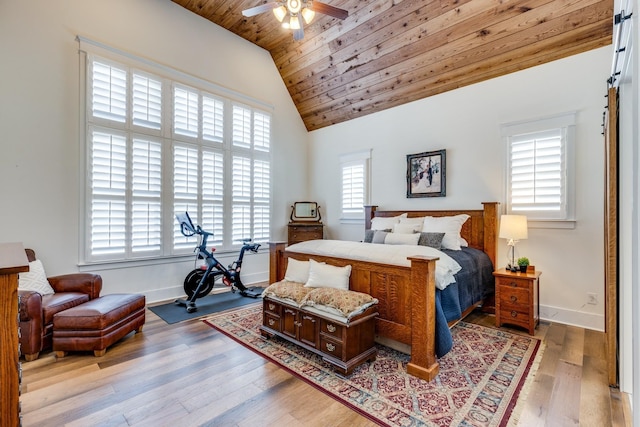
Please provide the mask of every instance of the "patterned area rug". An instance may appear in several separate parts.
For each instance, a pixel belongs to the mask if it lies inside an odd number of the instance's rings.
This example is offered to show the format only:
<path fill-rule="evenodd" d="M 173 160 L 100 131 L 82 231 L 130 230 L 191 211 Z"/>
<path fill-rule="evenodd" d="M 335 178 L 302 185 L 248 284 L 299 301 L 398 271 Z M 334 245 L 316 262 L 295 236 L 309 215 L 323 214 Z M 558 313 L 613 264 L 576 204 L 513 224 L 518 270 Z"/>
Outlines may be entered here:
<path fill-rule="evenodd" d="M 409 356 L 379 344 L 376 362 L 359 365 L 349 377 L 340 377 L 317 355 L 279 338 L 265 339 L 261 337 L 258 328 L 262 321 L 262 305 L 257 305 L 208 317 L 205 322 L 242 344 L 370 419 L 380 425 L 389 426 L 504 426 L 508 423 L 527 377 L 532 377 L 537 365 L 535 361 L 541 342 L 536 338 L 519 335 L 460 321 L 452 330 L 454 342 L 453 350 L 440 359 L 440 371 L 435 380 L 428 382 L 406 374 L 406 366 Z"/>

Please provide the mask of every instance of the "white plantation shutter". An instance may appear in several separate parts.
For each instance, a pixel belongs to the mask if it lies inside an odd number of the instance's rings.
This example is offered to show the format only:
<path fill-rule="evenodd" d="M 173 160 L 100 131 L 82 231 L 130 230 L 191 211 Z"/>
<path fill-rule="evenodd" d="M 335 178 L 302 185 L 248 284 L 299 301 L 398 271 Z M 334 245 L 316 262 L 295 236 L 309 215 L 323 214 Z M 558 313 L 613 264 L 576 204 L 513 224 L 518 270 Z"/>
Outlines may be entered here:
<path fill-rule="evenodd" d="M 232 140 L 234 146 L 239 147 L 247 148 L 251 147 L 251 110 L 234 104 L 233 109 L 233 123 Z"/>
<path fill-rule="evenodd" d="M 95 51 L 86 50 L 86 40 L 79 38 L 87 72 L 80 74 L 85 91 L 83 101 L 86 130 L 86 144 L 85 217 L 83 235 L 84 263 L 138 260 L 177 255 L 192 254 L 199 237 L 184 237 L 174 215 L 187 211 L 195 224 L 212 234 L 207 243 L 225 250 L 237 250 L 241 239 L 250 238 L 262 242 L 269 241 L 271 212 L 271 170 L 270 155 L 271 114 L 248 105 L 236 104 L 239 98 L 256 105 L 261 104 L 238 94 L 228 98 L 217 95 L 215 86 L 164 67 L 155 68 L 149 60 L 137 61 L 133 55 L 119 55 L 111 50 L 107 60 L 99 57 L 105 50 L 102 45 Z"/>
<path fill-rule="evenodd" d="M 353 219 L 364 219 L 364 206 L 368 199 L 369 175 L 368 165 L 371 154 L 371 150 L 365 150 L 360 152 L 352 153 L 341 156 L 341 217 L 346 220 Z"/>
<path fill-rule="evenodd" d="M 92 96 L 91 103 L 93 116 L 96 117 L 123 123 L 126 119 L 127 109 L 127 71 L 123 68 L 118 68 L 102 62 L 94 61 L 92 65 L 92 79 L 91 90 Z"/>
<path fill-rule="evenodd" d="M 198 124 L 199 124 L 198 114 L 199 108 L 199 96 L 196 91 L 176 86 L 174 89 L 174 133 L 191 137 L 198 137 Z"/>
<path fill-rule="evenodd" d="M 348 215 L 363 212 L 364 200 L 364 164 L 352 164 L 350 165 L 344 165 L 342 169 L 342 212 Z"/>
<path fill-rule="evenodd" d="M 174 197 L 177 199 L 183 199 L 196 200 L 198 196 L 199 168 L 198 165 L 198 150 L 194 148 L 190 148 L 181 146 L 174 146 Z"/>
<path fill-rule="evenodd" d="M 132 155 L 132 177 L 131 181 L 132 191 L 132 219 L 131 228 L 132 240 L 131 247 L 133 252 L 160 252 L 162 242 L 161 238 L 162 214 L 161 204 L 162 186 L 162 154 L 161 143 L 134 137 Z"/>
<path fill-rule="evenodd" d="M 507 213 L 523 214 L 532 220 L 569 220 L 573 218 L 573 187 L 571 166 L 573 131 L 576 116 L 572 113 L 536 121 L 503 125 L 502 132 L 507 144 L 508 155 L 507 176 Z"/>
<path fill-rule="evenodd" d="M 560 211 L 563 206 L 562 192 L 564 181 L 562 166 L 563 160 L 562 131 L 559 129 L 538 133 L 510 137 L 511 145 L 511 208 L 513 212 L 535 210 Z"/>
<path fill-rule="evenodd" d="M 264 114 L 256 112 L 254 115 L 254 147 L 256 150 L 268 152 L 270 147 L 270 117 Z"/>
<path fill-rule="evenodd" d="M 150 78 L 141 74 L 133 74 L 133 91 L 132 110 L 133 124 L 140 126 L 158 130 L 161 128 L 162 105 L 162 83 L 158 80 Z"/>
<path fill-rule="evenodd" d="M 232 240 L 236 242 L 245 238 L 251 237 L 251 209 L 250 205 L 251 199 L 251 159 L 239 156 L 233 156 L 232 167 Z"/>
<path fill-rule="evenodd" d="M 221 143 L 223 142 L 224 134 L 224 101 L 220 99 L 207 96 L 203 96 L 203 138 L 206 140 Z"/>
<path fill-rule="evenodd" d="M 90 243 L 91 251 L 97 255 L 124 254 L 126 249 L 126 178 L 127 170 L 126 139 L 123 135 L 93 129 L 91 133 L 91 192 L 92 202 L 91 206 Z"/>
<path fill-rule="evenodd" d="M 204 151 L 202 158 L 202 197 L 203 201 L 202 210 L 203 212 L 202 227 L 206 230 L 214 233 L 214 236 L 209 238 L 209 242 L 219 245 L 223 243 L 224 229 L 223 231 L 224 223 L 223 205 L 224 199 L 224 155 L 218 152 Z"/>

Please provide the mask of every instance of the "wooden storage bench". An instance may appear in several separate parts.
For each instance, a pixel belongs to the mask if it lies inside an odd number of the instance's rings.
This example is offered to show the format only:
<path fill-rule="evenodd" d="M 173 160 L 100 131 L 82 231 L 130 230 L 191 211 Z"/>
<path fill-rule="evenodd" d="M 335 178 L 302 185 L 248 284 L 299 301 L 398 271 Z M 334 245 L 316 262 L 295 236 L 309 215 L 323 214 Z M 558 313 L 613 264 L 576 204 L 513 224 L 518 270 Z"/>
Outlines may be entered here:
<path fill-rule="evenodd" d="M 341 374 L 349 375 L 355 367 L 366 361 L 371 361 L 375 360 L 377 352 L 374 342 L 375 334 L 375 319 L 378 314 L 377 305 L 371 305 L 361 313 L 349 318 L 324 312 L 313 306 L 299 306 L 265 295 L 263 299 L 263 323 L 260 329 L 262 335 L 268 338 L 276 336 L 294 343 L 321 356 L 323 360 L 330 364 Z"/>

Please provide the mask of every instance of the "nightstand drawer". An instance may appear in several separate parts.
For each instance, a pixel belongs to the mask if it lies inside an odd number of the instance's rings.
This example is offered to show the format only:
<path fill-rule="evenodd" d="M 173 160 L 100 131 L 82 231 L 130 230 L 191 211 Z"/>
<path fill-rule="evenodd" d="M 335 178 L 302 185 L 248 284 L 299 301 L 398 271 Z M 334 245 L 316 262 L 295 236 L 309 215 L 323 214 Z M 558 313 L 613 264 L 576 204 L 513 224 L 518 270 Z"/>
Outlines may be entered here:
<path fill-rule="evenodd" d="M 500 295 L 500 307 L 509 310 L 528 311 L 530 302 L 530 292 L 528 289 L 514 288 L 507 286 L 501 286 L 499 291 Z"/>
<path fill-rule="evenodd" d="M 523 312 L 515 310 L 510 310 L 502 309 L 500 310 L 501 322 L 504 323 L 512 324 L 528 328 L 529 326 L 530 317 L 528 312 Z"/>
<path fill-rule="evenodd" d="M 498 280 L 498 286 L 504 287 L 514 288 L 529 289 L 530 281 L 526 279 L 514 278 L 510 278 L 500 277 Z"/>

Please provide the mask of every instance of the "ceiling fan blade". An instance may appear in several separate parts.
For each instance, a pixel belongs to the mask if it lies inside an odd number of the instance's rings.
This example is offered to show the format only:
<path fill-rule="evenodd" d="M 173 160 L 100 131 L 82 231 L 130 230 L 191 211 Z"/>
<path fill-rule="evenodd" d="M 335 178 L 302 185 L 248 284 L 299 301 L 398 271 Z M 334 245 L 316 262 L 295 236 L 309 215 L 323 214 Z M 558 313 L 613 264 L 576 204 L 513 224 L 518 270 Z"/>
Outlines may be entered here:
<path fill-rule="evenodd" d="M 340 19 L 345 19 L 348 15 L 348 10 L 341 9 L 315 0 L 311 4 L 310 9 L 316 12 L 324 14 Z"/>
<path fill-rule="evenodd" d="M 298 18 L 299 24 L 299 29 L 294 30 L 293 32 L 293 36 L 294 40 L 298 41 L 303 39 L 304 37 L 303 20 L 302 16 L 299 13 L 297 17 Z"/>
<path fill-rule="evenodd" d="M 280 6 L 280 2 L 270 2 L 251 8 L 242 11 L 242 15 L 246 17 L 251 17 L 262 13 L 267 12 Z"/>

